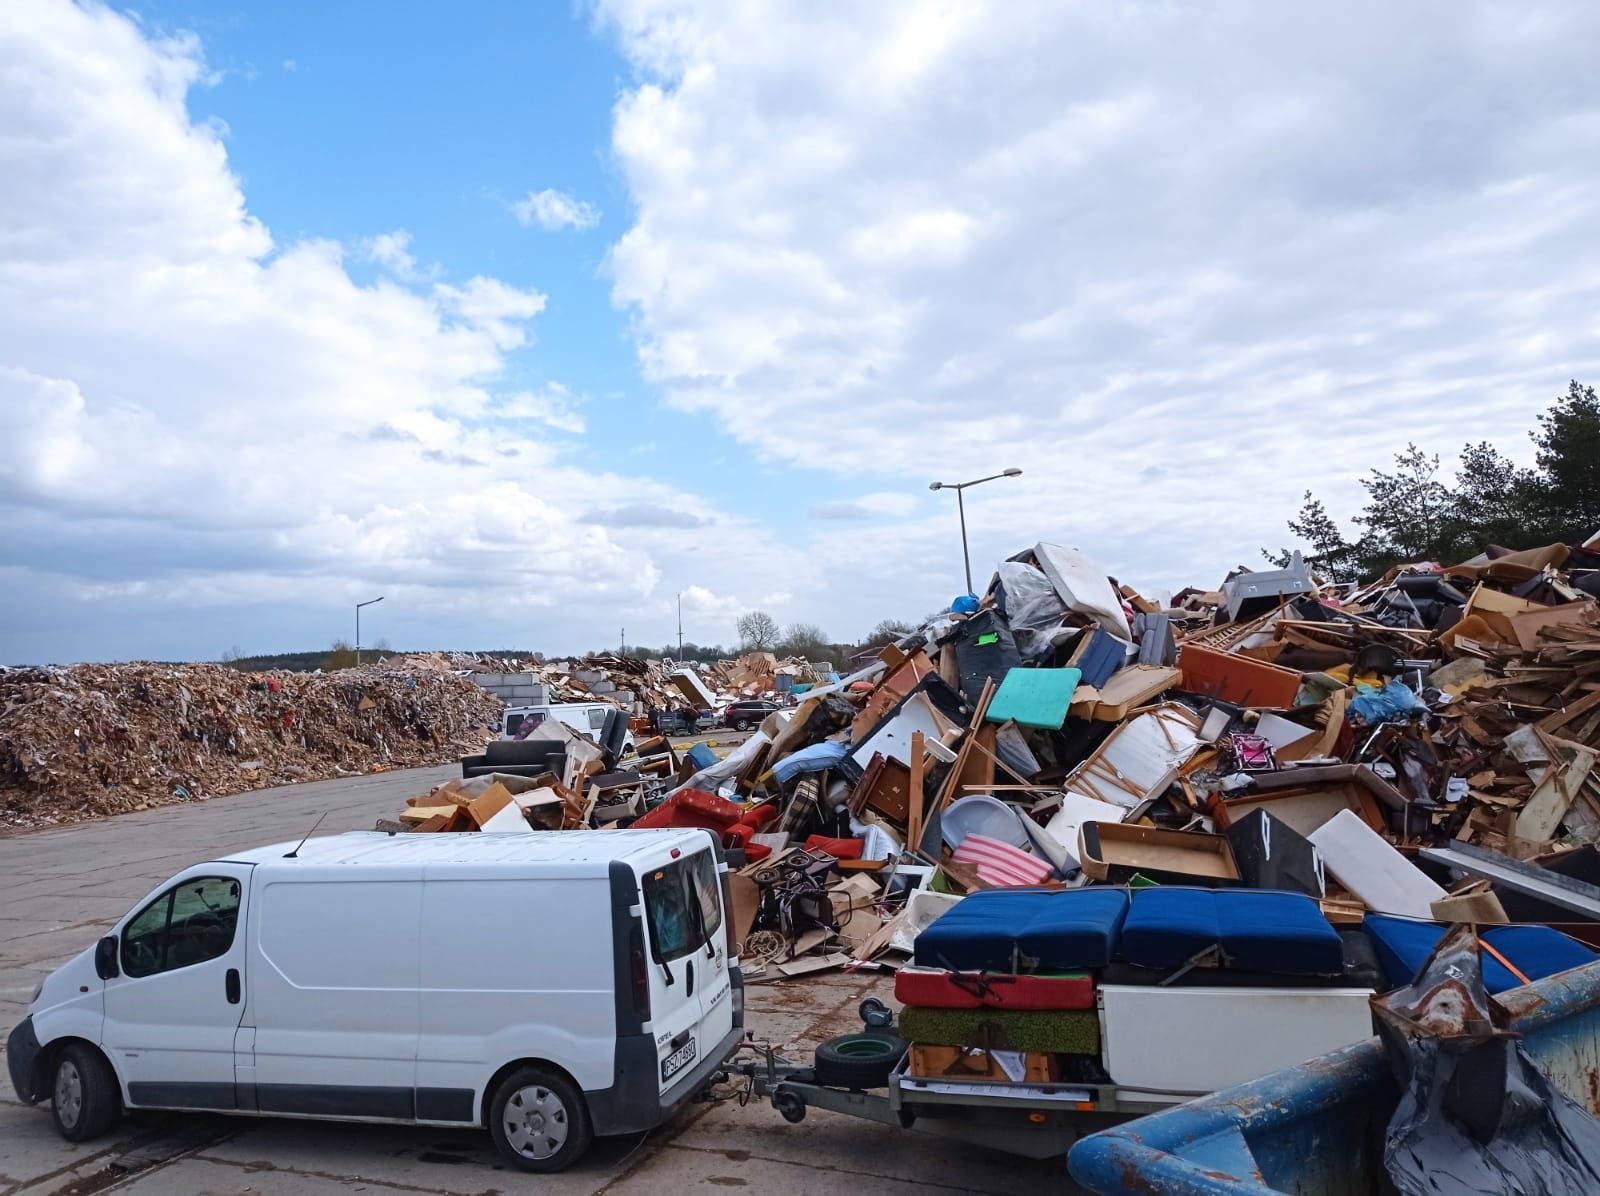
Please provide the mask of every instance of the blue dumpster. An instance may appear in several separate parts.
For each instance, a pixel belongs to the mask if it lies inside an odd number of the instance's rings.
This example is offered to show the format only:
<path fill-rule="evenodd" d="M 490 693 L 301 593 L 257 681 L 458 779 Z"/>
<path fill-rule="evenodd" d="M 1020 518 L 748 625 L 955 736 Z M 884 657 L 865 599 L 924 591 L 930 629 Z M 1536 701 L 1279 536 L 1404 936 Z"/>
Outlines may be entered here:
<path fill-rule="evenodd" d="M 1308 1062 L 1082 1139 L 1070 1151 L 1069 1166 L 1075 1180 L 1100 1196 L 1129 1193 L 1175 1196 L 1284 1192 L 1305 1196 L 1354 1196 L 1383 1190 L 1383 1138 L 1400 1095 L 1382 1048 L 1375 1037 Z M 1553 1083 L 1593 1114 L 1600 1115 L 1600 962 L 1562 973 L 1494 997 L 1512 1016 L 1511 1028 L 1523 1034 L 1526 1052 Z"/>

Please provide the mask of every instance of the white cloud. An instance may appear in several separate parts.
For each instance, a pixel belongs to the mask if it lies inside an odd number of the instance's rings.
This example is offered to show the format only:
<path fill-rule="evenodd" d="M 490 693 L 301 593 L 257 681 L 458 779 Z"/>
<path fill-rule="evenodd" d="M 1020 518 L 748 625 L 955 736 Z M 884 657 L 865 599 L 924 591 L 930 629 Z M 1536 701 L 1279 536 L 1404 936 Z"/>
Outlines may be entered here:
<path fill-rule="evenodd" d="M 1450 457 L 1465 441 L 1490 438 L 1524 459 L 1535 414 L 1576 378 L 1600 373 L 1600 106 L 1585 82 L 1600 9 L 1564 4 L 1420 3 L 1121 5 L 906 3 L 817 8 L 779 0 L 600 0 L 600 18 L 638 73 L 614 109 L 613 148 L 637 215 L 610 255 L 614 300 L 633 317 L 642 369 L 678 409 L 710 413 L 760 459 L 900 483 L 916 494 L 931 480 L 1022 466 L 1025 477 L 967 495 L 975 561 L 992 561 L 1043 536 L 1081 545 L 1134 583 L 1216 585 L 1226 568 L 1288 538 L 1283 525 L 1309 485 L 1341 512 L 1355 506 L 1357 475 L 1412 439 Z M 871 562 L 889 602 L 941 560 L 955 514 L 924 493 L 913 521 L 820 532 L 813 541 Z M 860 578 L 815 602 L 867 602 Z M 843 501 L 814 510 L 821 518 L 872 514 Z"/>
<path fill-rule="evenodd" d="M 296 73 L 299 69 L 299 65 L 296 59 L 290 58 L 284 58 L 281 63 L 281 69 L 288 73 Z"/>
<path fill-rule="evenodd" d="M 910 494 L 895 492 L 879 492 L 863 495 L 854 499 L 840 499 L 812 503 L 807 509 L 809 516 L 814 519 L 851 522 L 888 518 L 901 518 L 912 514 L 918 504 Z"/>
<path fill-rule="evenodd" d="M 417 273 L 417 262 L 411 250 L 412 236 L 408 231 L 401 229 L 367 238 L 362 243 L 363 250 L 373 262 L 401 279 L 413 279 Z"/>
<path fill-rule="evenodd" d="M 330 240 L 280 244 L 250 212 L 215 130 L 188 117 L 185 95 L 205 74 L 193 39 L 151 39 L 133 22 L 102 7 L 55 0 L 14 0 L 0 7 L 0 179 L 0 609 L 0 661 L 130 654 L 203 655 L 228 647 L 315 646 L 344 631 L 345 604 L 381 586 L 383 620 L 396 644 L 578 648 L 621 615 L 663 640 L 674 617 L 672 588 L 688 576 L 724 592 L 746 560 L 779 577 L 793 562 L 753 525 L 722 519 L 717 544 L 702 549 L 696 527 L 608 526 L 584 518 L 592 508 L 710 512 L 703 500 L 660 484 L 581 465 L 546 430 L 582 431 L 577 399 L 562 386 L 509 385 L 530 371 L 512 355 L 528 344 L 545 295 L 489 277 L 421 281 L 405 231 L 375 235 L 358 250 L 386 268 L 378 282 L 360 286 L 345 268 L 345 249 Z"/>
<path fill-rule="evenodd" d="M 586 230 L 596 226 L 601 218 L 601 211 L 591 203 L 578 199 L 569 193 L 548 188 L 537 192 L 530 192 L 525 198 L 510 205 L 513 213 L 519 223 L 527 228 L 536 224 L 547 230 L 554 231 L 566 229 Z"/>
<path fill-rule="evenodd" d="M 578 408 L 579 401 L 566 386 L 552 381 L 539 391 L 521 391 L 501 397 L 492 409 L 497 418 L 509 421 L 529 421 L 555 430 L 573 434 L 582 434 L 586 427 L 584 417 Z"/>

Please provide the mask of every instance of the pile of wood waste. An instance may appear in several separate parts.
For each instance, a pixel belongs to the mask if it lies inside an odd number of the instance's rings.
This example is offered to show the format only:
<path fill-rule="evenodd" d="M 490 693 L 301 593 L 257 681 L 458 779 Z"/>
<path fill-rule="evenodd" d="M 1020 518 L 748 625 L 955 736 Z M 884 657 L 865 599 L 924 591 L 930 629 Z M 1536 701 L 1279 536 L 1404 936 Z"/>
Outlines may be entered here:
<path fill-rule="evenodd" d="M 394 657 L 383 663 L 328 673 L 246 673 L 223 665 L 134 663 L 0 669 L 0 824 L 21 827 L 64 823 L 276 785 L 449 761 L 479 749 L 497 728 L 501 702 L 460 675 L 441 657 Z"/>

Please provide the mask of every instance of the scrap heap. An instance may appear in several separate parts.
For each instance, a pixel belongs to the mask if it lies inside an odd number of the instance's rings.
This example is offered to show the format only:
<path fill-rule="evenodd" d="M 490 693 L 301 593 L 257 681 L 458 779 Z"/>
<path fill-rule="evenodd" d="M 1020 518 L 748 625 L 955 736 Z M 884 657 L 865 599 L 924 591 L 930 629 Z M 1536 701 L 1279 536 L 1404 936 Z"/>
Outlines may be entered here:
<path fill-rule="evenodd" d="M 1511 893 L 1565 901 L 1534 920 L 1585 923 L 1585 937 L 1600 944 L 1600 890 L 1576 880 L 1547 884 L 1552 868 L 1600 880 L 1600 607 L 1600 546 L 1488 552 L 1457 567 L 1413 564 L 1361 590 L 1322 581 L 1297 558 L 1282 570 L 1233 572 L 1216 591 L 1188 590 L 1162 605 L 1111 578 L 1078 551 L 1043 542 L 1001 564 L 983 597 L 958 600 L 950 614 L 885 649 L 869 667 L 830 685 L 813 685 L 723 760 L 702 747 L 682 762 L 659 740 L 633 762 L 573 732 L 547 760 L 479 759 L 451 796 L 418 799 L 409 821 L 466 830 L 518 805 L 501 826 L 696 825 L 713 831 L 746 862 L 736 879 L 736 928 L 748 960 L 775 977 L 910 951 L 920 929 L 968 893 L 1017 886 L 1168 885 L 1299 889 L 1333 925 L 1356 925 L 1371 913 L 1433 920 L 1467 908 L 1480 920 L 1503 919 Z M 713 672 L 720 688 L 763 687 L 781 665 L 755 654 Z M 521 767 L 528 797 L 509 791 L 471 818 L 442 808 L 469 806 L 493 777 Z"/>
<path fill-rule="evenodd" d="M 270 786 L 363 772 L 438 763 L 480 746 L 498 724 L 499 700 L 462 679 L 438 657 L 414 657 L 330 673 L 248 673 L 220 665 L 122 664 L 0 669 L 0 820 L 15 826 L 49 825 Z"/>
<path fill-rule="evenodd" d="M 822 683 L 837 680 L 831 665 L 793 657 L 779 661 L 772 653 L 756 650 L 733 660 L 704 665 L 603 653 L 578 660 L 547 661 L 460 653 L 452 654 L 450 661 L 471 679 L 500 696 L 508 705 L 600 701 L 618 706 L 635 716 L 642 716 L 651 708 L 690 707 L 704 714 L 741 698 L 769 698 L 802 693 Z"/>

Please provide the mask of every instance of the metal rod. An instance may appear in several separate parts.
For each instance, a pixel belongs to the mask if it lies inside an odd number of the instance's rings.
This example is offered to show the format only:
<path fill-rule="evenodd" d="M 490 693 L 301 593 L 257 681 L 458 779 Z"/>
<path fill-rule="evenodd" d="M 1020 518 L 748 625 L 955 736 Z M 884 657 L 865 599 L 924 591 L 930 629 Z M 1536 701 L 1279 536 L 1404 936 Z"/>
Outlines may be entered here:
<path fill-rule="evenodd" d="M 958 507 L 960 518 L 964 564 L 967 592 L 969 594 L 973 593 L 973 584 L 970 565 L 970 559 L 964 513 L 964 487 L 957 487 Z"/>

